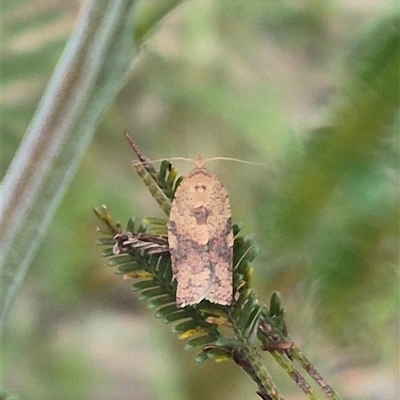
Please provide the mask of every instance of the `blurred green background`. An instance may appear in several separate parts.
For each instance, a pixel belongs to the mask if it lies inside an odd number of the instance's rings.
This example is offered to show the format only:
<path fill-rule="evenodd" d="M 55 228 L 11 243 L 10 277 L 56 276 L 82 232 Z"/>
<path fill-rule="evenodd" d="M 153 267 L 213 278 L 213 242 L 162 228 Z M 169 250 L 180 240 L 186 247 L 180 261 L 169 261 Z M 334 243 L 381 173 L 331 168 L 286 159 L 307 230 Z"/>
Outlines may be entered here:
<path fill-rule="evenodd" d="M 129 282 L 122 281 L 100 256 L 100 248 L 95 247 L 97 222 L 90 207 L 106 204 L 114 218 L 125 224 L 129 217 L 163 216 L 130 165 L 134 156 L 122 135 L 127 129 L 148 158 L 193 157 L 200 151 L 205 158 L 227 156 L 266 164 L 262 166 L 222 161 L 209 163 L 208 168 L 217 174 L 229 192 L 234 223 L 243 222 L 245 233 L 254 234 L 263 251 L 254 262 L 254 287 L 266 302 L 275 289 L 282 293 L 290 333 L 343 398 L 357 400 L 394 400 L 398 389 L 399 290 L 398 269 L 399 237 L 399 166 L 398 5 L 396 1 L 267 1 L 187 0 L 159 24 L 159 29 L 142 47 L 128 83 L 109 107 L 14 304 L 2 342 L 2 387 L 22 399 L 243 399 L 257 399 L 254 384 L 232 363 L 195 365 L 193 353 L 183 351 L 183 344 L 131 293 Z M 2 173 L 3 177 L 38 103 L 76 19 L 81 1 L 18 0 L 2 4 Z M 265 360 L 288 400 L 304 398 L 267 355 Z M 191 170 L 191 163 L 174 163 L 182 174 Z"/>

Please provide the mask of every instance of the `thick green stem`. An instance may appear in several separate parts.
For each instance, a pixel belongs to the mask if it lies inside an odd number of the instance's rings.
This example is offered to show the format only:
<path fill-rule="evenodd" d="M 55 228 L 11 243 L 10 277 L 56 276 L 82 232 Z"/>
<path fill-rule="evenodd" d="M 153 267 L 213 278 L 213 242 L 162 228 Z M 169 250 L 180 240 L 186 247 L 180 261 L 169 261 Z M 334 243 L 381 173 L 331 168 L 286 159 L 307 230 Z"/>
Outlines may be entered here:
<path fill-rule="evenodd" d="M 136 0 L 88 0 L 83 6 L 75 27 L 49 83 L 48 87 L 3 181 L 0 226 L 2 246 L 1 261 L 2 268 L 1 287 L 1 320 L 0 333 L 11 305 L 52 219 L 74 175 L 105 109 L 127 80 L 136 51 L 132 45 L 133 33 L 137 31 L 135 16 Z M 179 2 L 170 0 L 146 10 L 147 24 L 141 23 L 141 35 L 135 34 L 136 44 L 156 25 L 159 20 Z"/>
<path fill-rule="evenodd" d="M 63 197 L 99 122 L 105 108 L 118 92 L 128 77 L 133 53 L 131 35 L 133 27 L 133 10 L 136 2 L 131 0 L 89 0 L 82 8 L 79 18 L 17 153 L 8 170 L 3 183 L 3 204 L 1 216 L 2 254 L 2 278 L 1 327 L 30 264 L 33 259 L 55 212 Z"/>

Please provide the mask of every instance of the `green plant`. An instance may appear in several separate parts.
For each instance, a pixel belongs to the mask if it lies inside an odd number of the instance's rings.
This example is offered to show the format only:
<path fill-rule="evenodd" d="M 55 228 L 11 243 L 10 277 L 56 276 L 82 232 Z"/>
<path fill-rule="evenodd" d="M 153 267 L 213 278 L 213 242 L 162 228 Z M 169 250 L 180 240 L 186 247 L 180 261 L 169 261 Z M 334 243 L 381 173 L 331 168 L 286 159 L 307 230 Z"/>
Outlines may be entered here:
<path fill-rule="evenodd" d="M 101 211 L 95 207 L 94 211 L 104 227 L 98 231 L 108 236 L 98 240 L 98 245 L 107 246 L 102 255 L 109 258 L 108 264 L 116 268 L 116 273 L 134 280 L 132 290 L 138 293 L 139 300 L 147 300 L 149 308 L 156 309 L 155 317 L 167 324 L 174 323 L 173 331 L 181 339 L 186 340 L 185 349 L 202 348 L 195 358 L 198 363 L 210 358 L 218 361 L 231 359 L 238 365 L 254 380 L 258 387 L 257 393 L 262 399 L 277 400 L 283 399 L 272 378 L 263 363 L 260 350 L 269 351 L 281 367 L 294 381 L 309 399 L 321 399 L 293 363 L 298 362 L 320 388 L 326 398 L 340 400 L 339 396 L 318 372 L 288 335 L 285 323 L 285 316 L 279 293 L 274 292 L 271 297 L 269 309 L 260 301 L 251 286 L 252 262 L 257 254 L 257 247 L 250 237 L 240 235 L 241 226 L 233 225 L 234 239 L 234 255 L 233 260 L 234 272 L 233 283 L 236 293 L 233 305 L 223 306 L 203 301 L 197 305 L 178 308 L 175 303 L 176 285 L 173 279 L 168 248 L 167 231 L 167 219 L 146 218 L 136 225 L 133 219 L 128 220 L 126 231 L 122 230 L 120 225 L 115 222 L 104 205 Z M 168 216 L 174 193 L 181 180 L 178 176 L 177 170 L 167 161 L 162 161 L 159 172 L 139 150 L 128 136 L 130 142 L 140 161 L 133 164 L 135 169 L 163 211 Z"/>
<path fill-rule="evenodd" d="M 0 332 L 2 332 L 5 319 L 56 210 L 60 203 L 76 171 L 86 149 L 107 105 L 111 102 L 128 78 L 131 67 L 131 61 L 145 35 L 154 28 L 162 17 L 178 4 L 179 0 L 165 1 L 161 7 L 136 7 L 136 1 L 126 0 L 111 1 L 107 0 L 87 2 L 83 7 L 74 29 L 23 140 L 4 178 L 2 188 L 3 193 L 0 220 L 2 239 L 1 265 L 3 269 L 2 284 L 1 320 Z M 138 13 L 140 24 L 134 24 Z M 17 250 L 24 247 L 24 251 Z"/>

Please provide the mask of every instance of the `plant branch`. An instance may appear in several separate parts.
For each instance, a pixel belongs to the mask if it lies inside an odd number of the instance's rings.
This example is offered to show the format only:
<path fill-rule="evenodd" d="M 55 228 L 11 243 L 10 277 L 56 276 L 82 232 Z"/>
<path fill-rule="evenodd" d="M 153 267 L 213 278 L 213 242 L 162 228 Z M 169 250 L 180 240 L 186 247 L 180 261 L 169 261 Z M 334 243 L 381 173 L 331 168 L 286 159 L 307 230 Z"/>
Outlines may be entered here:
<path fill-rule="evenodd" d="M 134 291 L 140 292 L 139 299 L 150 300 L 149 307 L 157 307 L 156 317 L 161 318 L 164 323 L 178 323 L 173 330 L 182 339 L 190 339 L 185 346 L 186 350 L 202 345 L 202 351 L 195 357 L 198 363 L 210 358 L 220 360 L 231 359 L 247 373 L 259 387 L 257 393 L 263 400 L 284 400 L 263 362 L 259 346 L 265 351 L 269 351 L 274 359 L 310 400 L 323 400 L 294 366 L 296 360 L 319 386 L 327 399 L 340 400 L 340 398 L 288 336 L 285 321 L 285 313 L 281 305 L 280 295 L 276 292 L 272 295 L 269 309 L 260 301 L 250 286 L 251 263 L 258 252 L 251 238 L 238 235 L 241 228 L 234 224 L 233 284 L 236 292 L 234 305 L 222 306 L 203 301 L 197 305 L 178 308 L 175 303 L 176 295 L 176 284 L 173 280 L 166 233 L 167 220 L 150 218 L 145 218 L 136 231 L 133 222 L 128 222 L 127 233 L 122 233 L 120 228 L 114 224 L 105 207 L 102 211 L 95 209 L 96 214 L 106 227 L 106 232 L 114 236 L 113 240 L 103 239 L 98 244 L 114 246 L 102 253 L 106 256 L 117 255 L 109 259 L 109 265 L 117 266 L 117 272 L 138 281 L 131 286 Z M 152 196 L 167 215 L 175 191 L 182 178 L 177 178 L 177 171 L 166 161 L 162 162 L 159 173 L 136 146 L 131 138 L 127 136 L 129 143 L 141 161 L 133 165 Z M 231 332 L 226 335 L 226 328 Z"/>
<path fill-rule="evenodd" d="M 259 390 L 259 395 L 264 398 L 268 398 L 272 400 L 283 400 L 270 375 L 261 360 L 261 356 L 250 342 L 248 337 L 246 337 L 240 327 L 235 323 L 235 319 L 231 313 L 229 313 L 230 321 L 232 321 L 234 330 L 237 337 L 243 344 L 243 349 L 235 349 L 233 352 L 233 359 L 237 364 L 243 368 L 246 373 L 257 383 Z"/>

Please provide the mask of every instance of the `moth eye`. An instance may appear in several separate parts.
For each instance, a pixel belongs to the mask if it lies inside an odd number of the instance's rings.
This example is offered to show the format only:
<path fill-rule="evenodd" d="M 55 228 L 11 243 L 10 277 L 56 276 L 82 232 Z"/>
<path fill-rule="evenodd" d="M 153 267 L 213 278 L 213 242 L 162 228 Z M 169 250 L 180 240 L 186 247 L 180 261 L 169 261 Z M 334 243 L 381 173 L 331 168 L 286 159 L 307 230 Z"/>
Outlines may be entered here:
<path fill-rule="evenodd" d="M 195 190 L 199 192 L 204 192 L 206 190 L 206 186 L 204 185 L 195 185 Z"/>

